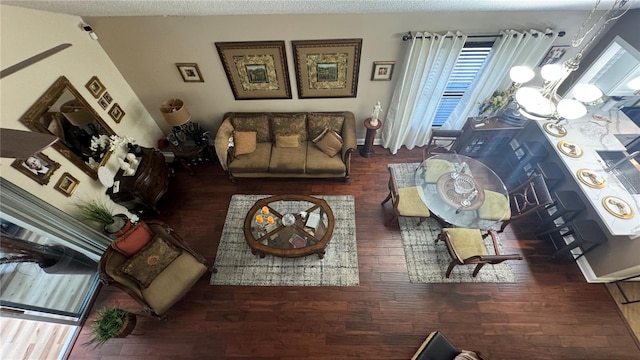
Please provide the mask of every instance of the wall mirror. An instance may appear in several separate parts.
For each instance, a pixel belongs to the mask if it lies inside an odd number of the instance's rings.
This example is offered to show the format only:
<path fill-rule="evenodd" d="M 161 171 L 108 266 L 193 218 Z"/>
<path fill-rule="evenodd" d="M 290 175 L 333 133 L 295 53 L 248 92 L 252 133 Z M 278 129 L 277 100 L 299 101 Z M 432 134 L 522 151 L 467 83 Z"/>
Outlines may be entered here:
<path fill-rule="evenodd" d="M 20 120 L 24 124 L 31 130 L 55 135 L 60 139 L 52 146 L 74 164 L 92 178 L 97 179 L 97 168 L 107 162 L 111 153 L 108 148 L 91 150 L 91 139 L 103 135 L 115 135 L 115 133 L 100 117 L 73 86 L 66 77 L 61 76 L 29 109 Z"/>

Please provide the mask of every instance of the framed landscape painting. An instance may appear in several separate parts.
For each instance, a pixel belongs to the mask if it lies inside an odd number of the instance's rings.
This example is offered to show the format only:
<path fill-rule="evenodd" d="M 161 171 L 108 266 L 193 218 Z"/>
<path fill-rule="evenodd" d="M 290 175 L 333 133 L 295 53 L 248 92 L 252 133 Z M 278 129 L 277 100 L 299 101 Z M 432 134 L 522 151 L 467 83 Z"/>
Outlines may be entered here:
<path fill-rule="evenodd" d="M 323 98 L 356 97 L 362 43 L 362 39 L 335 39 L 331 40 L 310 40 L 292 41 L 299 98 Z"/>
<path fill-rule="evenodd" d="M 217 49 L 233 94 L 236 100 L 273 99 L 292 99 L 284 41 L 261 41 L 259 42 L 216 42 L 215 45 Z"/>

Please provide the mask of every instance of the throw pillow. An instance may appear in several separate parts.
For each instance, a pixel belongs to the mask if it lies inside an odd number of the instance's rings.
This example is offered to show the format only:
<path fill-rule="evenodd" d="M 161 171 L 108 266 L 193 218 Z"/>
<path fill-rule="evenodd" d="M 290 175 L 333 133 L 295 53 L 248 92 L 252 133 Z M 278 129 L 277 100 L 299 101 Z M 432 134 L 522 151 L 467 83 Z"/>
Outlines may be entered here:
<path fill-rule="evenodd" d="M 273 113 L 272 122 L 272 130 L 274 135 L 284 135 L 299 134 L 301 143 L 307 141 L 306 114 L 295 113 L 291 114 L 281 113 Z"/>
<path fill-rule="evenodd" d="M 462 350 L 460 354 L 459 354 L 453 359 L 456 360 L 482 360 L 482 359 L 477 353 L 472 351 Z"/>
<path fill-rule="evenodd" d="M 233 131 L 234 140 L 235 154 L 236 156 L 244 154 L 248 154 L 253 153 L 256 149 L 257 145 L 257 141 L 256 139 L 257 133 L 254 131 L 240 132 L 242 131 Z"/>
<path fill-rule="evenodd" d="M 148 244 L 153 237 L 154 234 L 144 222 L 140 221 L 131 229 L 122 236 L 113 241 L 111 246 L 117 251 L 128 257 L 132 256 L 139 252 L 142 248 Z"/>
<path fill-rule="evenodd" d="M 341 136 L 334 131 L 326 128 L 320 135 L 313 140 L 313 143 L 322 151 L 329 156 L 333 157 L 341 151 L 343 143 Z"/>
<path fill-rule="evenodd" d="M 299 147 L 299 140 L 300 136 L 297 134 L 293 135 L 276 135 L 276 147 L 287 148 L 295 148 Z"/>
<path fill-rule="evenodd" d="M 157 235 L 145 248 L 129 259 L 120 267 L 120 271 L 134 279 L 143 289 L 148 287 L 159 274 L 181 254 L 180 250 Z"/>
<path fill-rule="evenodd" d="M 322 133 L 325 128 L 328 128 L 335 131 L 340 134 L 343 128 L 343 124 L 345 120 L 345 115 L 338 113 L 310 113 L 307 118 L 307 122 L 308 132 L 311 139 L 315 138 Z"/>
<path fill-rule="evenodd" d="M 246 131 L 257 131 L 257 143 L 268 142 L 272 142 L 272 138 L 270 128 L 270 122 L 267 114 L 261 113 L 257 113 L 237 114 L 233 113 L 230 117 L 230 121 L 233 126 L 234 130 L 245 132 Z"/>

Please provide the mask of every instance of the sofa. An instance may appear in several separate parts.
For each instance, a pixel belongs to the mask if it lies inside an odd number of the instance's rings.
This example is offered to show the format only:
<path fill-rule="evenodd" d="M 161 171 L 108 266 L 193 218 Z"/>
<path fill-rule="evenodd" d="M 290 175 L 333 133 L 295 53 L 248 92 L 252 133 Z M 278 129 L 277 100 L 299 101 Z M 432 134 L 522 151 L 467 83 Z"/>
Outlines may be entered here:
<path fill-rule="evenodd" d="M 278 177 L 303 178 L 340 178 L 347 181 L 350 175 L 350 164 L 351 154 L 357 149 L 354 113 L 345 111 L 341 112 L 227 112 L 216 134 L 215 143 L 216 152 L 221 165 L 233 182 L 237 178 L 255 178 Z"/>

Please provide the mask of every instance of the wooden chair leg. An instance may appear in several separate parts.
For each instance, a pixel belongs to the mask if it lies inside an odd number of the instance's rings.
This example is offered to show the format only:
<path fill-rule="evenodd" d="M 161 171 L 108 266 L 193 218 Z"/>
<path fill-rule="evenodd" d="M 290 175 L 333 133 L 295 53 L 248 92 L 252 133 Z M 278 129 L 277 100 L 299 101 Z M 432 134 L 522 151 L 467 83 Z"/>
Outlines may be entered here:
<path fill-rule="evenodd" d="M 424 217 L 420 217 L 419 219 L 419 223 L 418 221 L 417 226 L 419 226 L 427 219 Z"/>
<path fill-rule="evenodd" d="M 392 195 L 391 196 L 391 192 L 389 192 L 389 193 L 385 199 L 381 202 L 381 205 L 383 205 L 390 200 Z"/>
<path fill-rule="evenodd" d="M 446 272 L 446 278 L 449 278 L 451 273 L 453 269 L 457 264 L 457 262 L 455 261 L 450 262 L 450 263 Z"/>
<path fill-rule="evenodd" d="M 479 263 L 475 268 L 472 274 L 472 277 L 476 277 L 481 268 L 486 264 L 484 263 Z"/>
<path fill-rule="evenodd" d="M 390 225 L 398 220 L 398 215 L 393 215 L 391 219 L 385 223 L 385 226 L 389 226 Z"/>

